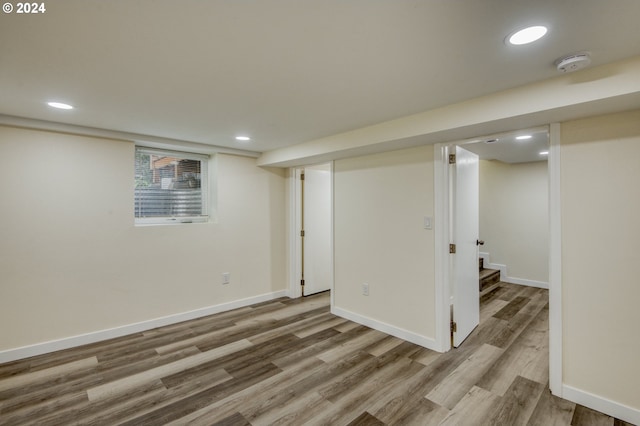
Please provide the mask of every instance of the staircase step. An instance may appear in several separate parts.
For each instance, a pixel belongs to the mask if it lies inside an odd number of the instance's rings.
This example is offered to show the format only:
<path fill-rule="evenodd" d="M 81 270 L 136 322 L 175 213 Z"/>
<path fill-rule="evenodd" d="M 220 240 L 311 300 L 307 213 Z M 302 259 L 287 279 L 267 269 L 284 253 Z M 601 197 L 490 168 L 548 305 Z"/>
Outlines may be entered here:
<path fill-rule="evenodd" d="M 482 291 L 491 285 L 500 281 L 500 271 L 492 269 L 483 269 L 479 275 L 479 290 Z"/>

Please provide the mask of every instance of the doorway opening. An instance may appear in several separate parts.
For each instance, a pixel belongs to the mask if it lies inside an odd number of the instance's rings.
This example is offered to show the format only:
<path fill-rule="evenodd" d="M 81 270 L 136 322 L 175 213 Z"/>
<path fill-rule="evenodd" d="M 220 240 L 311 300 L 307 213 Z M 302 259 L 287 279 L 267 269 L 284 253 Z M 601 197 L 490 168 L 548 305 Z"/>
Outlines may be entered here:
<path fill-rule="evenodd" d="M 444 351 L 460 345 L 479 323 L 480 286 L 479 275 L 481 258 L 485 267 L 499 271 L 501 281 L 534 287 L 549 288 L 549 215 L 548 211 L 549 189 L 549 172 L 545 161 L 549 148 L 549 129 L 544 127 L 519 131 L 437 146 L 436 153 L 441 185 L 436 185 L 436 198 L 442 200 L 439 210 L 444 223 L 436 237 L 438 247 L 450 246 L 448 258 L 441 257 L 439 263 L 442 267 L 441 276 L 443 281 L 441 298 L 443 305 L 440 309 L 441 340 Z M 446 323 L 448 323 L 448 335 L 444 333 Z"/>

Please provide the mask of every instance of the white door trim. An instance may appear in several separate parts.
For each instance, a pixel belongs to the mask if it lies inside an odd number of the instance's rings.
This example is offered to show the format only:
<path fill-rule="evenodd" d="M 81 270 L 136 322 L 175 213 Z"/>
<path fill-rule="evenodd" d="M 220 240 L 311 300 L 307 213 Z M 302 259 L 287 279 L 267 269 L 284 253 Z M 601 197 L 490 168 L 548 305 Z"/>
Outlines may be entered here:
<path fill-rule="evenodd" d="M 558 397 L 563 397 L 562 354 L 562 262 L 561 207 L 560 127 L 560 123 L 552 123 L 549 127 L 549 146 L 548 164 L 549 184 L 549 381 L 550 391 Z"/>
<path fill-rule="evenodd" d="M 450 232 L 449 209 L 449 193 L 448 186 L 449 178 L 448 155 L 450 144 L 436 144 L 434 148 L 434 181 L 435 239 L 435 312 L 436 316 L 435 327 L 436 334 L 435 339 L 436 346 L 442 353 L 451 349 L 450 332 L 450 312 L 449 308 L 450 302 L 450 275 L 448 253 L 449 236 Z"/>

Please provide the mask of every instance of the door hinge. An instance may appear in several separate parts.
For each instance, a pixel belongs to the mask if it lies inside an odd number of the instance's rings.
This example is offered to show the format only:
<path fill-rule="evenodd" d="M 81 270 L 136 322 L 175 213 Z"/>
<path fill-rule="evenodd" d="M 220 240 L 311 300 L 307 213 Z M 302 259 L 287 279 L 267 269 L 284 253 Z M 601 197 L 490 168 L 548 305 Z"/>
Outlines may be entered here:
<path fill-rule="evenodd" d="M 455 254 L 456 252 L 456 245 L 454 244 L 450 244 L 449 247 L 449 253 L 451 254 Z"/>
<path fill-rule="evenodd" d="M 300 236 L 303 237 L 305 236 L 305 231 L 303 230 L 300 231 Z"/>
<path fill-rule="evenodd" d="M 453 321 L 450 324 L 450 329 L 451 333 L 457 332 L 457 323 Z"/>
<path fill-rule="evenodd" d="M 303 288 L 305 284 L 305 280 L 303 279 L 301 279 L 300 284 Z"/>
<path fill-rule="evenodd" d="M 301 173 L 300 178 L 303 182 L 305 179 L 305 174 L 303 173 Z"/>
<path fill-rule="evenodd" d="M 449 164 L 456 164 L 456 154 L 449 154 Z"/>

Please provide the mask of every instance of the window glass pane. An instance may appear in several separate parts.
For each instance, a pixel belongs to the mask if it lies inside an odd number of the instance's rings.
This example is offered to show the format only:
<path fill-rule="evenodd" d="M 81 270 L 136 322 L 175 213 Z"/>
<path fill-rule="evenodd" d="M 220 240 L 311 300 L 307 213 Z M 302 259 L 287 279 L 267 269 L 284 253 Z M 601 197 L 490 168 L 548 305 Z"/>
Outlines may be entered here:
<path fill-rule="evenodd" d="M 135 162 L 135 218 L 176 218 L 207 217 L 206 206 L 206 162 L 198 158 L 190 158 L 189 154 L 175 153 L 167 153 L 144 148 L 137 148 Z"/>

